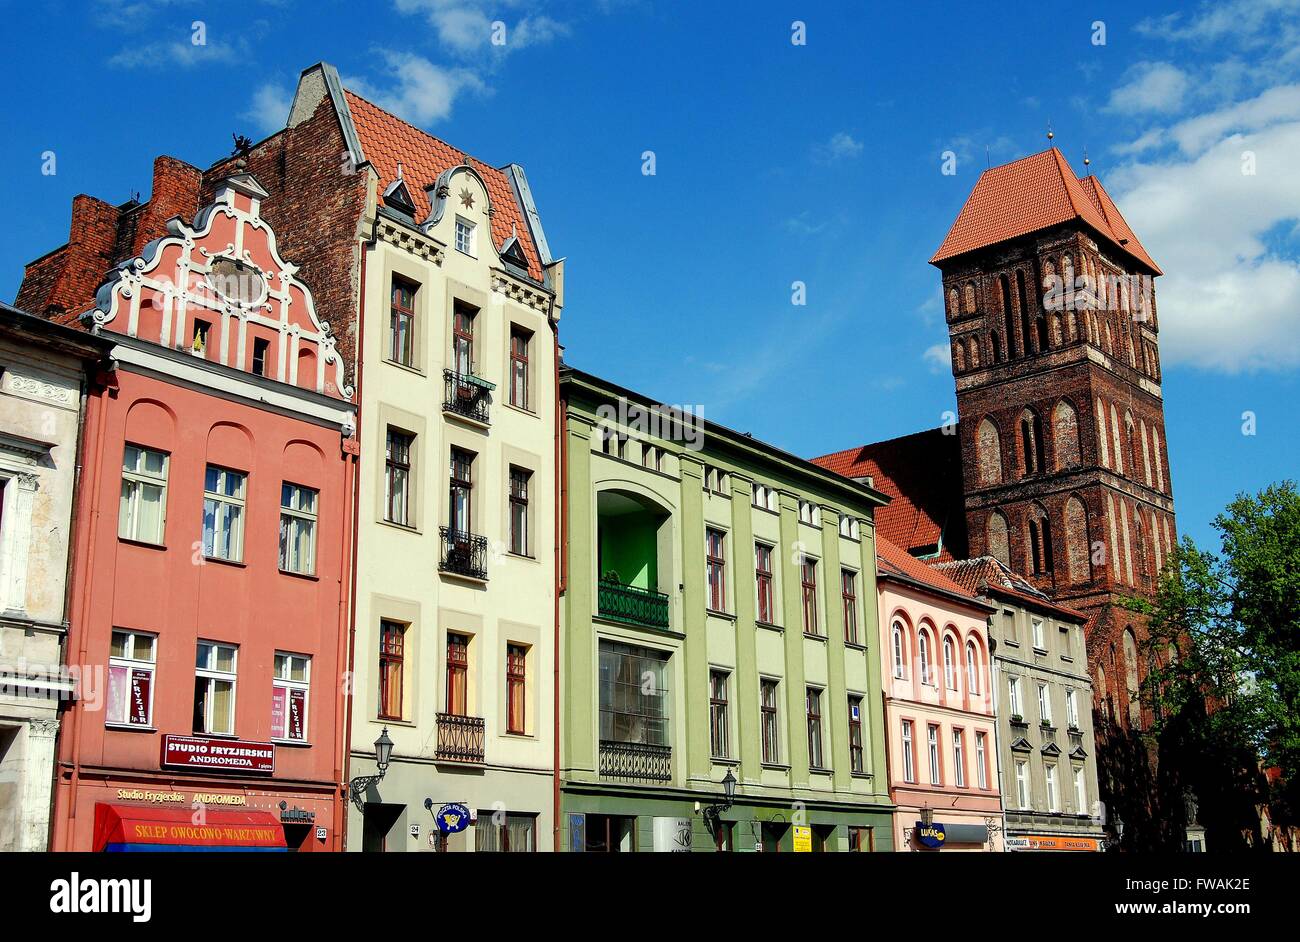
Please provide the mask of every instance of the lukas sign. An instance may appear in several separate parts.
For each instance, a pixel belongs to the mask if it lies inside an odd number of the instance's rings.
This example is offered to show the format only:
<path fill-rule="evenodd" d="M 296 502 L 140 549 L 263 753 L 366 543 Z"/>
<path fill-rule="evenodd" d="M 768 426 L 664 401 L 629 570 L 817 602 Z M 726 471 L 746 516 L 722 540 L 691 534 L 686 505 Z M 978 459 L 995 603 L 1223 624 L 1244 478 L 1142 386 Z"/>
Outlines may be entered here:
<path fill-rule="evenodd" d="M 933 849 L 941 849 L 944 844 L 946 837 L 944 824 L 934 823 L 927 825 L 919 820 L 916 824 L 916 838 L 922 846 Z"/>

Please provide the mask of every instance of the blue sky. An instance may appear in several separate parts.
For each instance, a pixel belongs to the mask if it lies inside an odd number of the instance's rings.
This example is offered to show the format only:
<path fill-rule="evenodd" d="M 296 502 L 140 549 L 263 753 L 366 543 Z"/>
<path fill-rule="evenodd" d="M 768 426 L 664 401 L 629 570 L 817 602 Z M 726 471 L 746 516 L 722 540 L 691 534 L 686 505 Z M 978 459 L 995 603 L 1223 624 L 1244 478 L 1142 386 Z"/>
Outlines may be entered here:
<path fill-rule="evenodd" d="M 525 165 L 554 254 L 568 257 L 563 333 L 569 361 L 670 403 L 701 405 L 706 416 L 808 456 L 939 425 L 955 404 L 932 254 L 988 160 L 996 164 L 1043 149 L 1047 126 L 1078 173 L 1085 152 L 1166 276 L 1158 280 L 1168 439 L 1180 530 L 1209 543 L 1209 521 L 1235 493 L 1297 474 L 1297 372 L 1300 367 L 1300 0 L 1234 0 L 1205 6 L 1105 3 L 875 5 L 859 3 L 696 3 L 428 0 L 215 3 L 178 0 L 103 0 L 88 3 L 6 4 L 1 64 L 11 165 L 0 186 L 12 225 L 0 235 L 0 297 L 12 301 L 25 262 L 66 241 L 71 196 L 84 191 L 115 202 L 149 190 L 152 157 L 164 152 L 204 167 L 230 150 L 232 132 L 260 138 L 283 119 L 298 72 L 322 58 L 337 65 L 347 84 L 487 162 Z M 791 304 L 792 282 L 806 283 L 807 305 Z M 942 153 L 957 154 L 957 174 L 941 174 Z M 806 45 L 791 43 L 793 22 L 805 23 Z M 505 45 L 491 45 L 493 22 L 505 24 Z M 655 175 L 643 174 L 643 152 L 654 151 Z M 1255 435 L 1243 435 L 1243 412 L 1255 415 Z M 41 173 L 53 151 L 55 174 Z"/>

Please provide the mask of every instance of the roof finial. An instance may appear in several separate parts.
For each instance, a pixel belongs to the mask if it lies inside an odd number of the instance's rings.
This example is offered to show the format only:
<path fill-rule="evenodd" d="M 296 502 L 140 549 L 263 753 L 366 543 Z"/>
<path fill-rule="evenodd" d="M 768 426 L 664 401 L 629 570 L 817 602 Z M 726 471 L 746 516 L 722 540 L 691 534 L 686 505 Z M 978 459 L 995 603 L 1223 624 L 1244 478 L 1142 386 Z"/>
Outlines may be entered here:
<path fill-rule="evenodd" d="M 1086 166 L 1090 165 L 1090 159 L 1089 159 L 1086 146 L 1085 145 L 1084 151 L 1083 164 Z"/>
<path fill-rule="evenodd" d="M 397 173 L 396 177 L 398 181 L 403 179 L 403 167 L 400 158 L 397 163 Z"/>
<path fill-rule="evenodd" d="M 1050 120 L 1049 119 L 1047 126 L 1047 133 L 1046 135 L 1049 142 L 1051 142 L 1054 138 L 1054 132 L 1053 132 Z"/>

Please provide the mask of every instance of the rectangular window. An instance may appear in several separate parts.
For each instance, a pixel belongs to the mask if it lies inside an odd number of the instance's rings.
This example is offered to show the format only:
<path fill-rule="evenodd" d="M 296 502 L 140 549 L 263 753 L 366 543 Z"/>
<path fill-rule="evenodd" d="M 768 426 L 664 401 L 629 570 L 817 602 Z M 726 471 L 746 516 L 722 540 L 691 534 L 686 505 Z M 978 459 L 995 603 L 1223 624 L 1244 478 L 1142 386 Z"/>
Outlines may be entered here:
<path fill-rule="evenodd" d="M 728 697 L 728 672 L 713 670 L 710 674 L 710 733 L 711 755 L 717 758 L 729 758 Z"/>
<path fill-rule="evenodd" d="M 757 542 L 755 548 L 756 581 L 757 591 L 757 610 L 758 622 L 766 624 L 774 624 L 775 616 L 772 563 L 773 547 Z"/>
<path fill-rule="evenodd" d="M 1050 692 L 1047 684 L 1039 683 L 1037 686 L 1040 721 L 1050 726 L 1052 722 L 1052 716 L 1050 700 Z"/>
<path fill-rule="evenodd" d="M 475 851 L 480 852 L 532 852 L 536 850 L 536 814 L 521 814 L 480 809 L 475 826 Z"/>
<path fill-rule="evenodd" d="M 387 432 L 386 449 L 385 506 L 385 520 L 405 526 L 412 526 L 410 497 L 411 479 L 411 455 L 414 436 L 389 428 Z"/>
<path fill-rule="evenodd" d="M 404 645 L 406 625 L 384 619 L 381 623 L 379 658 L 379 699 L 378 716 L 382 719 L 403 719 Z"/>
<path fill-rule="evenodd" d="M 408 367 L 414 365 L 415 289 L 411 284 L 395 277 L 392 282 L 390 312 L 390 337 L 389 360 Z"/>
<path fill-rule="evenodd" d="M 820 526 L 820 514 L 818 506 L 811 502 L 800 500 L 798 504 L 798 512 L 799 520 L 807 525 Z"/>
<path fill-rule="evenodd" d="M 510 467 L 510 478 L 509 516 L 510 526 L 510 545 L 512 554 L 528 557 L 530 549 L 528 518 L 528 494 L 531 472 L 520 468 Z"/>
<path fill-rule="evenodd" d="M 1015 613 L 1011 610 L 1007 609 L 1002 611 L 1002 619 L 1003 637 L 1009 643 L 1014 645 L 1018 644 L 1015 621 Z"/>
<path fill-rule="evenodd" d="M 1045 650 L 1044 624 L 1042 619 L 1036 618 L 1031 619 L 1032 635 L 1032 643 L 1034 648 L 1041 650 Z"/>
<path fill-rule="evenodd" d="M 1086 786 L 1083 768 L 1076 766 L 1073 770 L 1073 782 L 1075 806 L 1074 810 L 1075 814 L 1082 815 L 1087 814 L 1088 810 Z"/>
<path fill-rule="evenodd" d="M 711 528 L 706 528 L 706 572 L 709 591 L 709 608 L 714 611 L 726 612 L 725 553 L 725 532 Z"/>
<path fill-rule="evenodd" d="M 856 572 L 843 568 L 841 573 L 842 591 L 843 615 L 845 631 L 845 641 L 850 644 L 858 644 L 858 623 L 856 597 Z"/>
<path fill-rule="evenodd" d="M 964 743 L 964 731 L 960 729 L 953 729 L 954 784 L 958 787 L 966 787 Z"/>
<path fill-rule="evenodd" d="M 113 630 L 111 640 L 108 673 L 108 697 L 106 722 L 111 725 L 150 727 L 152 723 L 152 700 L 156 663 L 156 636 L 132 631 Z"/>
<path fill-rule="evenodd" d="M 726 472 L 716 467 L 706 465 L 704 469 L 704 489 L 725 496 L 728 492 L 728 476 Z"/>
<path fill-rule="evenodd" d="M 267 376 L 267 367 L 266 360 L 269 349 L 269 341 L 265 338 L 254 338 L 253 344 L 252 363 L 252 372 L 256 375 L 263 376 Z"/>
<path fill-rule="evenodd" d="M 769 679 L 760 679 L 760 695 L 762 738 L 762 762 L 774 765 L 780 761 L 778 714 L 778 681 Z"/>
<path fill-rule="evenodd" d="M 930 776 L 930 784 L 937 785 L 942 785 L 940 758 L 939 729 L 937 725 L 929 724 L 927 728 L 927 738 Z"/>
<path fill-rule="evenodd" d="M 1058 813 L 1060 809 L 1059 804 L 1057 785 L 1056 766 L 1048 763 L 1045 767 L 1045 775 L 1047 795 L 1048 813 Z"/>
<path fill-rule="evenodd" d="M 1076 691 L 1072 688 L 1066 688 L 1066 700 L 1067 722 L 1070 729 L 1076 731 L 1079 727 L 1079 720 L 1076 696 Z"/>
<path fill-rule="evenodd" d="M 532 335 L 521 328 L 512 325 L 510 337 L 510 404 L 521 409 L 529 409 L 529 390 L 528 386 L 529 370 L 529 348 Z"/>
<path fill-rule="evenodd" d="M 871 852 L 873 848 L 872 827 L 858 827 L 850 826 L 847 828 L 848 834 L 848 852 Z"/>
<path fill-rule="evenodd" d="M 1015 763 L 1015 777 L 1018 806 L 1019 810 L 1031 810 L 1028 771 L 1027 763 L 1018 759 Z"/>
<path fill-rule="evenodd" d="M 195 319 L 191 348 L 192 354 L 204 359 L 208 343 L 211 325 L 207 320 Z"/>
<path fill-rule="evenodd" d="M 199 641 L 197 647 L 193 729 L 196 734 L 234 734 L 235 702 L 237 666 L 237 646 L 219 643 Z"/>
<path fill-rule="evenodd" d="M 474 329 L 476 309 L 457 300 L 454 305 L 453 326 L 453 344 L 451 361 L 455 372 L 461 376 L 474 375 Z"/>
<path fill-rule="evenodd" d="M 986 749 L 986 734 L 983 732 L 976 732 L 976 741 L 977 786 L 985 790 L 988 786 L 987 764 Z"/>
<path fill-rule="evenodd" d="M 820 635 L 817 609 L 817 561 L 808 557 L 802 557 L 801 564 L 801 574 L 803 625 L 806 634 L 815 635 Z"/>
<path fill-rule="evenodd" d="M 446 713 L 457 716 L 468 716 L 468 656 L 469 636 L 449 632 L 447 637 L 446 660 Z"/>
<path fill-rule="evenodd" d="M 472 531 L 472 467 L 475 456 L 470 452 L 452 447 L 450 457 L 449 500 L 449 529 L 456 535 L 469 535 Z"/>
<path fill-rule="evenodd" d="M 205 557 L 238 562 L 242 560 L 246 474 L 210 465 L 206 468 L 203 516 L 203 542 Z"/>
<path fill-rule="evenodd" d="M 913 728 L 913 723 L 909 720 L 903 720 L 901 724 L 902 733 L 901 740 L 904 782 L 915 783 Z"/>
<path fill-rule="evenodd" d="M 282 571 L 314 575 L 315 545 L 318 491 L 286 482 L 282 486 L 279 547 L 279 567 Z"/>
<path fill-rule="evenodd" d="M 821 697 L 821 691 L 813 687 L 807 687 L 806 693 L 807 732 L 808 736 L 809 762 L 810 768 L 817 769 L 826 768 L 823 755 Z"/>
<path fill-rule="evenodd" d="M 839 533 L 843 537 L 855 540 L 859 539 L 859 524 L 857 519 L 847 515 L 841 514 L 839 517 Z"/>
<path fill-rule="evenodd" d="M 476 255 L 476 225 L 458 216 L 455 222 L 455 246 L 457 251 L 472 257 Z"/>
<path fill-rule="evenodd" d="M 862 724 L 862 707 L 863 697 L 851 695 L 848 698 L 848 723 L 851 773 L 861 773 L 865 772 Z"/>
<path fill-rule="evenodd" d="M 271 738 L 300 742 L 307 741 L 308 701 L 310 682 L 310 657 L 288 653 L 276 652 L 274 656 L 274 672 L 271 726 Z"/>
<path fill-rule="evenodd" d="M 599 738 L 604 741 L 661 746 L 669 746 L 668 688 L 667 655 L 647 648 L 601 641 L 599 652 Z"/>
<path fill-rule="evenodd" d="M 657 471 L 662 471 L 662 460 L 664 452 L 663 449 L 652 445 L 644 445 L 642 452 L 642 466 L 649 469 Z"/>
<path fill-rule="evenodd" d="M 507 732 L 522 734 L 526 732 L 526 675 L 527 647 L 510 643 L 507 647 Z"/>
<path fill-rule="evenodd" d="M 164 537 L 166 495 L 169 455 L 127 443 L 124 453 L 119 519 L 119 534 L 121 538 L 162 545 Z"/>
<path fill-rule="evenodd" d="M 1008 702 L 1011 718 L 1016 721 L 1023 719 L 1023 715 L 1020 696 L 1020 681 L 1018 677 L 1011 676 L 1008 680 L 1008 685 L 1009 693 Z"/>

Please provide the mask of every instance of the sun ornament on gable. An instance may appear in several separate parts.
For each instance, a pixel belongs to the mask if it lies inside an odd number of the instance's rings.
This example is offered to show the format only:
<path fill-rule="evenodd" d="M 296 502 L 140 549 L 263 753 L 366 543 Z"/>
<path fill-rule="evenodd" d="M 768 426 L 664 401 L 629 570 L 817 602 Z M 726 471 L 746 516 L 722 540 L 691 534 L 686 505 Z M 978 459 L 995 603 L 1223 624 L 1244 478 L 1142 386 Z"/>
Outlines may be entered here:
<path fill-rule="evenodd" d="M 218 183 L 214 203 L 200 211 L 191 227 L 178 217 L 167 222 L 168 234 L 147 244 L 139 256 L 120 263 L 96 292 L 96 308 L 86 315 L 96 327 L 148 341 L 213 362 L 347 401 L 354 395 L 328 322 L 319 319 L 310 290 L 296 276 L 298 268 L 280 257 L 273 228 L 260 216 L 260 204 L 268 194 L 250 174 L 241 171 Z"/>
<path fill-rule="evenodd" d="M 421 231 L 428 233 L 440 223 L 446 213 L 448 200 L 452 195 L 452 185 L 455 177 L 465 175 L 473 179 L 482 192 L 485 204 L 482 211 L 490 218 L 494 213 L 487 184 L 478 171 L 468 164 L 459 164 L 442 172 L 435 182 L 426 186 L 431 208 L 429 217 L 420 224 Z M 475 209 L 476 197 L 468 180 L 462 182 L 455 197 L 460 207 L 467 211 Z"/>

